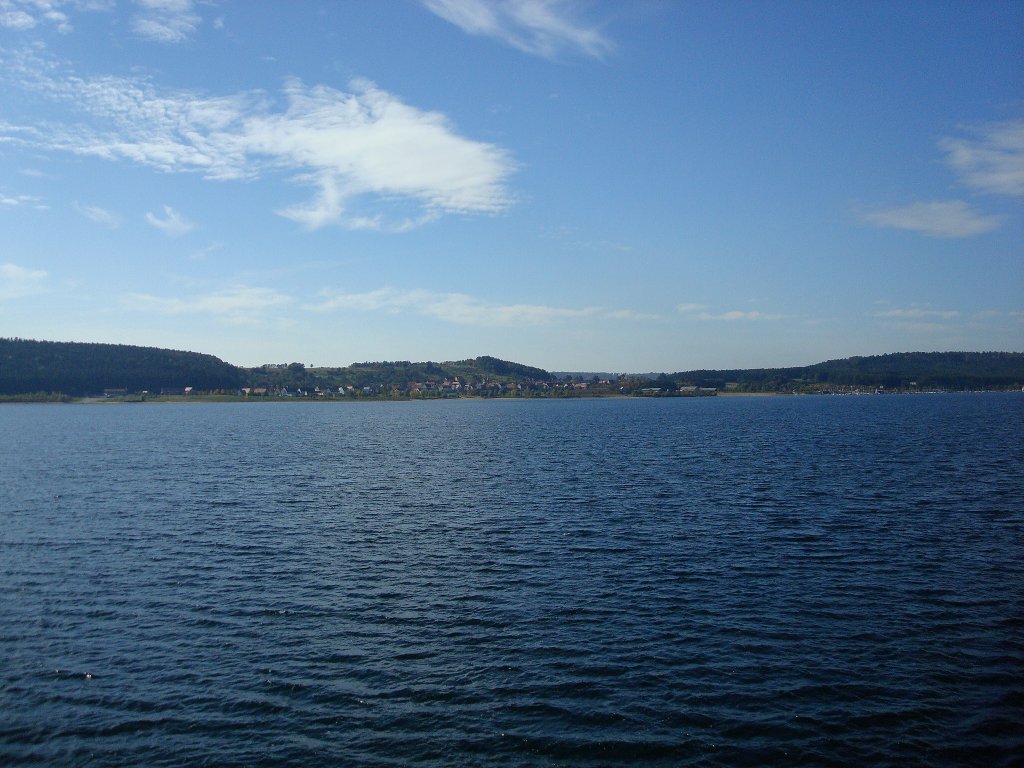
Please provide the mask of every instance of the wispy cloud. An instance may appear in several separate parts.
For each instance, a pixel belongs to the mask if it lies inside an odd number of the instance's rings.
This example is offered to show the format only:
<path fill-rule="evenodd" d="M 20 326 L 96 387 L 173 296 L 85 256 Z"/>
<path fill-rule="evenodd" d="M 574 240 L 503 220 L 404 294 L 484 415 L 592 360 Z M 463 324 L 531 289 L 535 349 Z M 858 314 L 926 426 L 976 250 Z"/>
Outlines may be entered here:
<path fill-rule="evenodd" d="M 11 208 L 23 206 L 30 206 L 39 209 L 44 209 L 47 207 L 42 204 L 40 198 L 34 196 L 22 194 L 10 195 L 0 192 L 0 209 L 5 208 Z"/>
<path fill-rule="evenodd" d="M 163 205 L 163 218 L 151 212 L 145 213 L 145 219 L 149 224 L 163 232 L 167 235 L 173 237 L 181 236 L 193 230 L 195 225 L 170 206 Z"/>
<path fill-rule="evenodd" d="M 612 319 L 642 322 L 653 321 L 660 321 L 664 319 L 662 316 L 654 313 L 643 313 L 628 309 L 614 310 L 607 312 L 605 316 Z"/>
<path fill-rule="evenodd" d="M 906 331 L 929 334 L 950 331 L 950 325 L 940 322 L 918 321 L 898 321 L 891 323 L 891 327 L 897 328 Z"/>
<path fill-rule="evenodd" d="M 420 310 L 424 314 L 449 322 L 473 325 L 481 324 L 494 326 L 543 325 L 559 320 L 584 318 L 598 313 L 599 309 L 594 307 L 578 309 L 527 304 L 491 304 L 467 295 L 454 293 L 437 295 L 423 304 Z"/>
<path fill-rule="evenodd" d="M 0 27 L 15 30 L 24 30 L 33 28 L 37 24 L 37 20 L 30 14 L 10 3 L 4 3 L 0 8 Z"/>
<path fill-rule="evenodd" d="M 993 194 L 1018 196 L 1024 194 L 1024 119 L 981 125 L 969 129 L 970 137 L 948 137 L 941 140 L 939 146 L 946 154 L 947 162 L 965 184 L 982 192 Z"/>
<path fill-rule="evenodd" d="M 764 313 L 757 311 L 748 311 L 732 310 L 727 312 L 717 313 L 701 312 L 696 315 L 697 319 L 705 321 L 773 321 L 786 319 L 790 316 L 783 314 Z"/>
<path fill-rule="evenodd" d="M 602 57 L 614 49 L 612 42 L 595 27 L 589 26 L 573 17 L 573 3 L 562 0 L 423 0 L 424 7 L 470 34 L 495 38 L 524 52 L 552 59 L 565 50 L 593 57 Z"/>
<path fill-rule="evenodd" d="M 893 309 L 874 313 L 875 317 L 891 319 L 919 319 L 930 318 L 953 319 L 960 315 L 960 311 L 944 310 L 934 310 L 919 308 L 908 308 L 906 309 Z"/>
<path fill-rule="evenodd" d="M 872 317 L 878 318 L 885 326 L 915 333 L 932 334 L 942 332 L 947 333 L 954 329 L 962 318 L 962 313 L 956 310 L 934 309 L 927 306 L 912 306 L 903 308 L 895 308 L 871 313 Z"/>
<path fill-rule="evenodd" d="M 501 304 L 488 302 L 466 294 L 437 292 L 421 290 L 401 290 L 388 287 L 367 292 L 326 295 L 321 302 L 308 306 L 310 310 L 321 312 L 345 310 L 352 311 L 383 311 L 397 314 L 407 312 L 459 324 L 493 326 L 543 325 L 562 320 L 572 320 L 593 317 L 636 320 L 640 317 L 626 311 L 607 312 L 598 307 L 571 308 L 529 304 Z"/>
<path fill-rule="evenodd" d="M 223 243 L 217 242 L 212 242 L 207 245 L 191 253 L 189 258 L 194 261 L 204 261 L 212 254 L 224 248 Z"/>
<path fill-rule="evenodd" d="M 132 19 L 132 29 L 137 35 L 157 42 L 173 44 L 187 41 L 196 31 L 202 19 L 195 11 L 192 0 L 134 0 L 139 9 Z"/>
<path fill-rule="evenodd" d="M 792 318 L 792 316 L 783 314 L 771 313 L 766 313 L 758 311 L 731 310 L 717 313 L 708 311 L 708 305 L 697 303 L 685 303 L 677 305 L 677 311 L 691 318 L 703 321 L 773 321 Z"/>
<path fill-rule="evenodd" d="M 119 227 L 121 223 L 121 217 L 115 213 L 98 206 L 87 205 L 76 202 L 72 205 L 78 212 L 95 223 L 111 229 L 115 229 Z"/>
<path fill-rule="evenodd" d="M 44 290 L 48 275 L 46 271 L 30 269 L 11 263 L 2 263 L 0 267 L 0 300 L 7 300 L 36 294 Z"/>
<path fill-rule="evenodd" d="M 913 231 L 935 238 L 959 238 L 982 234 L 996 229 L 1002 222 L 1002 218 L 998 216 L 986 216 L 975 211 L 964 201 L 937 201 L 935 202 L 919 202 L 904 206 L 876 210 L 863 213 L 862 218 L 867 222 L 876 226 L 901 229 Z"/>
<path fill-rule="evenodd" d="M 959 176 L 962 183 L 982 193 L 1016 196 L 1024 194 L 1024 119 L 975 126 L 965 129 L 969 136 L 945 137 L 939 141 L 939 147 L 945 154 L 947 163 Z M 960 238 L 983 234 L 998 228 L 1003 222 L 1003 217 L 979 213 L 963 200 L 921 201 L 907 205 L 862 212 L 861 218 L 872 225 L 914 231 L 933 238 Z"/>
<path fill-rule="evenodd" d="M 163 297 L 150 294 L 134 293 L 125 297 L 124 303 L 129 309 L 171 315 L 210 315 L 222 318 L 234 324 L 245 325 L 256 325 L 268 319 L 273 310 L 292 304 L 293 299 L 288 295 L 272 289 L 256 287 L 239 286 L 186 298 L 176 297 Z"/>
<path fill-rule="evenodd" d="M 79 110 L 83 120 L 77 124 L 30 126 L 0 125 L 0 140 L 113 160 L 125 160 L 166 172 L 194 172 L 215 180 L 256 179 L 273 172 L 289 172 L 293 182 L 316 190 L 311 200 L 279 209 L 278 213 L 313 229 L 335 222 L 354 229 L 407 230 L 448 213 L 492 213 L 504 210 L 513 202 L 504 184 L 515 168 L 507 152 L 498 146 L 462 138 L 443 114 L 415 109 L 366 80 L 353 81 L 351 93 L 291 80 L 284 89 L 285 108 L 275 110 L 264 93 L 245 93 L 219 97 L 184 91 L 159 91 L 146 80 L 112 77 L 84 78 L 58 74 L 54 64 L 38 60 L 20 63 L 8 77 L 18 77 L 20 85 Z"/>
<path fill-rule="evenodd" d="M 25 31 L 43 24 L 49 24 L 56 28 L 58 32 L 65 34 L 73 30 L 68 17 L 60 8 L 72 4 L 64 0 L 0 0 L 0 27 L 18 31 Z"/>

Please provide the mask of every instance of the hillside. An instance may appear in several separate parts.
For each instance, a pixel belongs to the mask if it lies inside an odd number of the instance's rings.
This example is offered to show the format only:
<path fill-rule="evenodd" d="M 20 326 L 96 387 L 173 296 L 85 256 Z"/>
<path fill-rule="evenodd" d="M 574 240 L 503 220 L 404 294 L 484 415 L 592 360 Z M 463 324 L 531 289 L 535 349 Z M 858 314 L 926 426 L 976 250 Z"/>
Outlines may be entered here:
<path fill-rule="evenodd" d="M 728 385 L 741 391 L 777 391 L 840 388 L 855 386 L 894 389 L 983 389 L 1019 387 L 1024 385 L 1024 354 L 1015 352 L 912 352 L 831 360 L 809 366 L 767 369 L 699 370 L 680 372 L 670 375 L 671 379 L 680 383 L 723 389 Z"/>
<path fill-rule="evenodd" d="M 0 338 L 0 395 L 44 392 L 57 392 L 73 396 L 84 396 L 102 393 L 106 389 L 125 389 L 131 392 L 173 390 L 180 391 L 190 386 L 198 391 L 235 390 L 241 385 L 241 373 L 239 369 L 211 355 L 147 347 L 91 343 L 39 341 Z"/>
<path fill-rule="evenodd" d="M 444 363 L 399 361 L 363 362 L 344 367 L 327 367 L 307 368 L 300 363 L 262 366 L 243 370 L 247 386 L 291 390 L 312 390 L 317 387 L 334 390 L 344 387 L 405 390 L 412 384 L 441 386 L 445 381 L 473 385 L 500 385 L 509 383 L 544 382 L 552 380 L 552 375 L 545 370 L 487 356 Z"/>
<path fill-rule="evenodd" d="M 180 392 L 190 386 L 197 392 L 221 391 L 233 394 L 243 387 L 267 393 L 328 392 L 390 397 L 421 396 L 495 395 L 568 396 L 652 392 L 652 384 L 668 395 L 686 387 L 714 388 L 719 391 L 760 392 L 813 392 L 842 391 L 854 388 L 883 388 L 888 391 L 942 389 L 1020 389 L 1024 384 L 1024 354 L 1015 352 L 980 352 L 902 353 L 831 360 L 808 366 L 764 369 L 694 370 L 671 374 L 623 376 L 610 381 L 583 375 L 561 380 L 546 370 L 488 356 L 439 363 L 400 361 L 364 362 L 344 367 L 307 368 L 299 362 L 240 369 L 208 354 L 123 345 L 0 339 L 0 395 L 11 396 L 39 393 L 57 393 L 77 397 L 99 394 L 108 389 L 124 389 L 132 393 Z"/>

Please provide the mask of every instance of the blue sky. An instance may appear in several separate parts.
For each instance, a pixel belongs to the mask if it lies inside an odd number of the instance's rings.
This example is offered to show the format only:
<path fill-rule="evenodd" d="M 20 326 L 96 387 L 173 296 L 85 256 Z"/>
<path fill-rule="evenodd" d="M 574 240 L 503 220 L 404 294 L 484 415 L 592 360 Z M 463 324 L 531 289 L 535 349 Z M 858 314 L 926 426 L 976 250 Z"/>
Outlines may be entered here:
<path fill-rule="evenodd" d="M 651 371 L 809 364 L 831 358 L 902 351 L 1024 350 L 1024 4 L 1017 2 L 570 2 L 566 0 L 295 0 L 0 0 L 0 336 L 139 344 L 208 352 L 239 365 L 297 361 L 322 366 L 381 359 L 452 360 L 486 354 L 558 370 Z"/>

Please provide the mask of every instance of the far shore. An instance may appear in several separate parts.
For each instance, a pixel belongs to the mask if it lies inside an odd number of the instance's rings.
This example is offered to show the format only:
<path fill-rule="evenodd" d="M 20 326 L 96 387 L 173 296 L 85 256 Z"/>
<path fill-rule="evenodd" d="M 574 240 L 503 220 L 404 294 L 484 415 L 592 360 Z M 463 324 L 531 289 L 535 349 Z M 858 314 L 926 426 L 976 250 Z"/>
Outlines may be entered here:
<path fill-rule="evenodd" d="M 706 397 L 664 395 L 653 397 L 614 393 L 564 397 L 484 397 L 469 395 L 453 397 L 250 397 L 231 395 L 214 395 L 114 397 L 93 396 L 58 399 L 0 398 L 0 405 L 48 404 L 53 405 L 108 405 L 234 403 L 355 403 L 467 401 L 512 402 L 551 400 L 647 399 L 706 399 Z M 855 392 L 838 394 L 814 392 L 734 392 L 718 392 L 714 397 L 738 398 L 791 397 L 806 396 L 831 397 L 851 395 L 868 395 L 870 392 Z M 884 393 L 889 395 L 904 394 L 990 393 L 1022 392 L 1013 388 L 1012 390 L 966 390 L 962 391 L 892 392 Z"/>

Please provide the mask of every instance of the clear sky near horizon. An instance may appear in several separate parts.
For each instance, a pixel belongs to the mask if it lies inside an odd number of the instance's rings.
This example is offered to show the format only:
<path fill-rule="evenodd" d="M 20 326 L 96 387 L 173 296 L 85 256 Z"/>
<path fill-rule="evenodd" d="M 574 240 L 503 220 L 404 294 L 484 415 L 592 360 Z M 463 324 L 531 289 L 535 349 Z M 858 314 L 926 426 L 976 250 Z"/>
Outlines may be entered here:
<path fill-rule="evenodd" d="M 206 352 L 240 365 L 296 361 L 341 366 L 361 360 L 452 360 L 486 354 L 556 370 L 652 371 L 812 364 L 825 359 L 901 351 L 1024 350 L 1024 2 L 742 2 L 511 0 L 238 0 L 0 0 L 0 336 L 136 344 Z"/>

